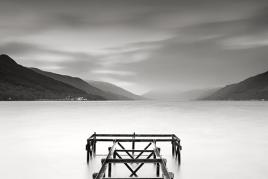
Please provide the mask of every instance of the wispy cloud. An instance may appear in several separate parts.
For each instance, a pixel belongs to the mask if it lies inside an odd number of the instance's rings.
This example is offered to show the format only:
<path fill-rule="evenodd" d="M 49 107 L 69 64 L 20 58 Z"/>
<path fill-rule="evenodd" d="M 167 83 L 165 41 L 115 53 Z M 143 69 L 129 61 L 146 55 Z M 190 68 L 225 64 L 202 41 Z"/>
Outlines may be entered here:
<path fill-rule="evenodd" d="M 123 76 L 131 76 L 136 74 L 133 72 L 127 71 L 123 71 L 109 70 L 93 70 L 92 73 L 94 73 L 102 75 L 114 75 L 118 76 L 116 75 Z"/>
<path fill-rule="evenodd" d="M 92 1 L 79 0 L 75 1 L 51 0 L 44 1 L 34 0 L 26 0 L 22 3 L 17 1 L 3 0 L 0 3 L 0 45 L 1 53 L 6 53 L 16 58 L 18 62 L 27 66 L 34 66 L 60 73 L 78 76 L 88 80 L 102 80 L 115 83 L 136 90 L 144 88 L 149 89 L 163 87 L 172 89 L 179 88 L 199 88 L 205 86 L 215 86 L 237 81 L 253 74 L 267 70 L 268 66 L 267 56 L 268 34 L 268 4 L 266 0 L 205 0 L 201 2 L 197 0 L 167 0 L 163 1 L 153 0 L 140 1 L 126 0 Z"/>

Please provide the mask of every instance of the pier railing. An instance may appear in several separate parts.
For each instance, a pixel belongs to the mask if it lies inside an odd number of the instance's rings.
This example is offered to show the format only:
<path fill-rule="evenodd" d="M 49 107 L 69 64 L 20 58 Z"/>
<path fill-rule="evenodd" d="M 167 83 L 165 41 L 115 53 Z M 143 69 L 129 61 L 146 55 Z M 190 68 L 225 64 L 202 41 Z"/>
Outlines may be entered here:
<path fill-rule="evenodd" d="M 166 165 L 167 160 L 163 158 L 160 154 L 160 148 L 156 146 L 158 142 L 170 142 L 173 156 L 175 156 L 180 166 L 181 160 L 181 154 L 180 150 L 182 149 L 180 143 L 180 139 L 174 134 L 135 134 L 137 133 L 129 134 L 99 134 L 95 133 L 87 139 L 86 152 L 87 150 L 87 163 L 91 157 L 96 154 L 96 148 L 97 142 L 113 142 L 112 146 L 108 148 L 108 154 L 105 158 L 101 160 L 102 164 L 101 168 L 98 173 L 93 173 L 93 179 L 107 179 L 105 178 L 113 179 L 117 178 L 111 178 L 112 167 L 112 163 L 123 163 L 129 170 L 131 172 L 130 177 L 138 177 L 137 173 L 142 166 L 146 163 L 152 163 L 156 164 L 156 178 L 160 178 L 160 167 L 162 172 L 162 179 L 173 179 L 175 175 L 171 172 L 168 172 Z M 140 142 L 148 143 L 144 149 L 136 149 L 135 144 Z M 131 149 L 126 149 L 123 144 L 128 142 L 132 143 Z M 139 164 L 134 170 L 129 164 L 133 163 Z M 108 177 L 104 177 L 108 166 Z M 125 158 L 122 153 L 126 154 L 129 158 Z M 146 158 L 141 158 L 139 157 L 146 154 Z M 151 145 L 153 149 L 148 149 Z M 116 148 L 119 147 L 120 149 Z"/>

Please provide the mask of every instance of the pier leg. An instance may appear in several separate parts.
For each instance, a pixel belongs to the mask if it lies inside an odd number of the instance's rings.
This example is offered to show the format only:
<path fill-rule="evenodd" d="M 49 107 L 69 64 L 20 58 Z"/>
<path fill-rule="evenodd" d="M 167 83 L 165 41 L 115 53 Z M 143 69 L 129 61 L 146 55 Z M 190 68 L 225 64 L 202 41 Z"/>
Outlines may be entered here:
<path fill-rule="evenodd" d="M 111 173 L 112 169 L 111 163 L 108 163 L 108 177 L 111 177 Z"/>
<path fill-rule="evenodd" d="M 87 165 L 89 162 L 89 151 L 87 151 Z"/>
<path fill-rule="evenodd" d="M 132 144 L 132 150 L 136 149 L 135 148 L 135 141 L 133 141 Z M 135 131 L 133 134 L 133 139 L 135 139 Z M 134 158 L 134 152 L 133 150 L 132 155 Z"/>
<path fill-rule="evenodd" d="M 92 158 L 92 141 L 90 141 L 89 144 L 89 153 Z"/>
<path fill-rule="evenodd" d="M 93 173 L 92 178 L 95 179 L 97 177 L 98 173 Z"/>
<path fill-rule="evenodd" d="M 172 154 L 174 157 L 174 137 L 172 137 L 172 143 L 171 141 L 172 147 Z"/>
<path fill-rule="evenodd" d="M 178 150 L 177 148 L 178 152 L 178 163 L 180 166 L 181 162 L 181 154 L 180 149 L 181 151 L 181 147 L 182 146 L 178 145 Z"/>
<path fill-rule="evenodd" d="M 154 151 L 153 158 L 156 159 L 156 155 Z M 154 163 L 155 166 L 157 163 Z"/>
<path fill-rule="evenodd" d="M 90 147 L 90 141 L 87 141 L 86 147 L 87 155 L 87 163 L 89 163 Z"/>
<path fill-rule="evenodd" d="M 114 160 L 116 157 L 117 153 L 118 152 L 114 151 L 113 156 Z"/>
<path fill-rule="evenodd" d="M 156 165 L 156 176 L 159 177 L 160 173 L 160 164 L 158 162 Z"/>
<path fill-rule="evenodd" d="M 180 166 L 181 162 L 181 154 L 179 150 L 178 155 L 178 163 Z"/>
<path fill-rule="evenodd" d="M 175 152 L 174 151 L 174 143 L 172 141 L 172 155 L 173 157 Z"/>
<path fill-rule="evenodd" d="M 95 155 L 96 151 L 96 132 L 94 132 L 93 146 L 93 152 Z"/>
<path fill-rule="evenodd" d="M 179 148 L 177 144 L 175 146 L 176 157 L 177 159 L 178 155 Z"/>
<path fill-rule="evenodd" d="M 89 153 L 92 158 L 92 151 L 93 150 L 89 149 Z"/>

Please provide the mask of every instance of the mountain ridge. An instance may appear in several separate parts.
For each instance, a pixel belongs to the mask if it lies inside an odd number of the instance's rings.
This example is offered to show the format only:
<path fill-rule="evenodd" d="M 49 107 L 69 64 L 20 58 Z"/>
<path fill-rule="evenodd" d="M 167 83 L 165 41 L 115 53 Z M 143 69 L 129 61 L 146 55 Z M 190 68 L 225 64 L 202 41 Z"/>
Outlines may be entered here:
<path fill-rule="evenodd" d="M 237 83 L 231 84 L 224 87 L 217 91 L 213 94 L 203 99 L 204 100 L 268 100 L 268 71 L 265 72 L 251 77 Z"/>
<path fill-rule="evenodd" d="M 118 95 L 108 91 L 104 91 L 85 81 L 78 77 L 74 77 L 72 76 L 59 74 L 51 72 L 44 71 L 37 68 L 30 68 L 36 72 L 54 79 L 65 83 L 75 87 L 84 91 L 90 94 L 98 95 L 103 97 L 108 100 L 134 100 L 130 98 L 122 95 Z"/>
<path fill-rule="evenodd" d="M 81 90 L 69 85 L 58 81 L 35 72 L 28 68 L 16 63 L 12 58 L 5 54 L 1 54 L 0 57 L 0 100 L 73 100 L 77 99 L 94 100 L 105 100 L 100 96 L 88 94 Z"/>
<path fill-rule="evenodd" d="M 90 80 L 92 81 L 87 81 L 88 83 L 97 88 L 107 92 L 111 92 L 118 95 L 122 96 L 126 96 L 128 98 L 136 100 L 144 100 L 145 98 L 141 96 L 135 94 L 122 88 L 115 85 L 111 83 L 100 81 L 96 81 Z"/>

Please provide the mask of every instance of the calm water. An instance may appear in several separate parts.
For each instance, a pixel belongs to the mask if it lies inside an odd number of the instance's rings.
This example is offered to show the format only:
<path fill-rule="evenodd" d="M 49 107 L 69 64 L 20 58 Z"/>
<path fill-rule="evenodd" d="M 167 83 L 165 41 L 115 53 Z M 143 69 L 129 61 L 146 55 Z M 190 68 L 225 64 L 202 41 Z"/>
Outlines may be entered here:
<path fill-rule="evenodd" d="M 85 146 L 86 138 L 95 131 L 101 133 L 158 133 L 175 133 L 182 141 L 182 165 L 178 167 L 175 160 L 171 157 L 171 150 L 164 145 L 162 153 L 168 160 L 168 169 L 175 173 L 175 178 L 186 179 L 225 179 L 229 178 L 236 179 L 268 179 L 268 102 L 159 102 L 138 102 L 0 102 L 0 178 L 7 179 L 90 179 L 92 171 L 98 171 L 100 164 L 100 160 L 93 160 L 88 167 L 86 163 Z M 116 174 L 129 174 L 123 165 L 112 170 Z M 107 153 L 107 146 L 97 146 L 98 153 Z M 155 167 L 147 164 L 140 172 L 145 175 L 149 175 L 146 169 Z"/>

